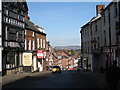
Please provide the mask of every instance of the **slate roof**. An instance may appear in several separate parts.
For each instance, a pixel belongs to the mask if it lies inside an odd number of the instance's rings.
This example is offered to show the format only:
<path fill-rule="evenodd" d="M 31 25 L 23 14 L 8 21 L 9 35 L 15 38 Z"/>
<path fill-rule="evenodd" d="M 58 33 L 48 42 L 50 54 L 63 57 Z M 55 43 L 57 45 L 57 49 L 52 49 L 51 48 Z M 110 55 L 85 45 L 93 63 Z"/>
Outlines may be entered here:
<path fill-rule="evenodd" d="M 37 31 L 39 31 L 34 25 L 34 23 L 26 19 L 25 20 L 26 28 L 31 30 L 39 32 Z"/>
<path fill-rule="evenodd" d="M 45 33 L 39 31 L 33 22 L 26 19 L 25 20 L 25 25 L 26 23 L 25 28 L 36 32 L 41 34 L 46 35 Z"/>

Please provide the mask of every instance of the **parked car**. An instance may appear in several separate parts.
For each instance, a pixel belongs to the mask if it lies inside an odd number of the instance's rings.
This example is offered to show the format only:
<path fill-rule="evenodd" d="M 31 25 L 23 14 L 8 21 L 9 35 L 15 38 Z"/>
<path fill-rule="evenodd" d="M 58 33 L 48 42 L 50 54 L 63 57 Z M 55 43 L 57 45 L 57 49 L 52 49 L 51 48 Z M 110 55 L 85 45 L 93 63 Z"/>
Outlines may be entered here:
<path fill-rule="evenodd" d="M 61 73 L 61 68 L 58 66 L 53 66 L 52 69 L 52 73 L 58 72 Z"/>

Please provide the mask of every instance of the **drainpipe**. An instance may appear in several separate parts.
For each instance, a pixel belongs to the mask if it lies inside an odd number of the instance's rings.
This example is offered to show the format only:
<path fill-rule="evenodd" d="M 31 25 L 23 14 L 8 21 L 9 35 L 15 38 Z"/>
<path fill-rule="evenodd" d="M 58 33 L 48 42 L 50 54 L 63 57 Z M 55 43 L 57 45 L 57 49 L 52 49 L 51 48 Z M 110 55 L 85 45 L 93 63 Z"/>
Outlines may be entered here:
<path fill-rule="evenodd" d="M 109 24 L 109 47 L 110 51 L 109 49 L 110 54 L 109 52 L 110 56 L 110 67 L 111 65 L 111 29 L 110 25 L 111 27 L 110 18 L 110 9 L 109 7 L 108 12 Z"/>

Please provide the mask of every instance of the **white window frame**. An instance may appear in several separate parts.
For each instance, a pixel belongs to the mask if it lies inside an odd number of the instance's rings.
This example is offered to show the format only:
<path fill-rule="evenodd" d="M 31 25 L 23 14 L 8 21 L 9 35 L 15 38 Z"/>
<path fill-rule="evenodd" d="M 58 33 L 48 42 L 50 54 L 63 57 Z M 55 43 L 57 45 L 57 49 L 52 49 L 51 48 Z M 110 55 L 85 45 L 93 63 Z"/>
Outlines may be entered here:
<path fill-rule="evenodd" d="M 39 38 L 37 38 L 37 48 L 39 48 Z"/>
<path fill-rule="evenodd" d="M 27 35 L 27 30 L 25 30 L 25 35 Z"/>
<path fill-rule="evenodd" d="M 28 46 L 28 50 L 31 50 L 31 40 L 29 40 Z"/>
<path fill-rule="evenodd" d="M 43 42 L 42 41 L 44 40 L 40 39 L 41 44 L 40 42 L 41 46 L 41 48 L 43 48 L 43 44 L 42 46 Z"/>
<path fill-rule="evenodd" d="M 35 50 L 35 41 L 33 39 L 32 44 L 33 45 L 32 49 Z"/>

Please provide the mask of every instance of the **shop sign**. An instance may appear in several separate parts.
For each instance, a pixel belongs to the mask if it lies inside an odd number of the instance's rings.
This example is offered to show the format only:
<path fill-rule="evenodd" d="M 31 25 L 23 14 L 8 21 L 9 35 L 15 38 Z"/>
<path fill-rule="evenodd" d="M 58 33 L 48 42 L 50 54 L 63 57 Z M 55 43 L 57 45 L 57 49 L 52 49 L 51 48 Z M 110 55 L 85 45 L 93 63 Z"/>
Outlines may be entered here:
<path fill-rule="evenodd" d="M 32 53 L 23 53 L 23 66 L 31 66 L 32 64 Z"/>
<path fill-rule="evenodd" d="M 42 50 L 38 50 L 37 53 L 37 58 L 39 59 L 43 59 L 44 57 L 44 51 Z"/>

